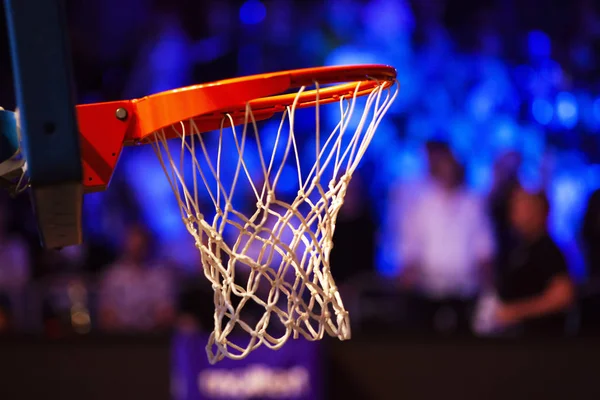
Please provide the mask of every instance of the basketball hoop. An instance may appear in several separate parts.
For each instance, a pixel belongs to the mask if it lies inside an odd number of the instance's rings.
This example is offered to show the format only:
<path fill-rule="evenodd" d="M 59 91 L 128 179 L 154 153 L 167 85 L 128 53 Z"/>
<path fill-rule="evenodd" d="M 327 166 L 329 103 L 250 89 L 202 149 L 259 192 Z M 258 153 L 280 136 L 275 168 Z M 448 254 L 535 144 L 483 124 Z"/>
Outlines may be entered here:
<path fill-rule="evenodd" d="M 163 168 L 179 204 L 183 221 L 201 254 L 203 271 L 215 291 L 214 329 L 207 346 L 209 361 L 214 363 L 225 357 L 241 360 L 261 344 L 277 350 L 290 338 L 320 339 L 326 334 L 344 340 L 350 338 L 350 322 L 330 270 L 329 259 L 337 215 L 343 203 L 347 187 L 379 124 L 397 94 L 396 73 L 390 66 L 363 66 L 315 68 L 252 76 L 190 87 L 151 96 L 118 106 L 117 119 L 132 121 L 123 138 L 124 143 L 148 143 L 152 145 Z M 302 152 L 296 135 L 295 120 L 297 109 L 314 106 L 315 147 L 309 152 Z M 267 149 L 261 138 L 258 121 L 270 118 L 279 112 L 281 117 L 273 147 Z M 298 181 L 296 194 L 287 199 L 280 195 L 278 189 L 285 165 L 295 167 Z M 321 106 L 332 103 L 339 104 L 339 122 L 328 135 L 323 135 L 320 118 Z M 254 205 L 246 213 L 235 206 L 243 192 L 239 187 L 246 184 Z M 233 173 L 226 177 L 222 160 L 225 154 L 234 155 L 237 160 Z M 206 132 L 217 129 L 217 153 L 211 155 L 208 149 Z M 249 303 L 263 311 L 251 321 L 244 319 L 241 314 Z M 201 206 L 202 191 L 206 191 L 214 206 L 212 220 L 205 217 L 210 212 Z M 249 154 L 259 159 L 260 173 L 256 176 L 247 164 Z M 302 173 L 301 166 L 311 154 L 314 159 L 308 173 Z M 246 150 L 250 141 L 256 146 L 256 153 Z M 239 342 L 240 333 L 246 333 L 247 341 Z"/>
<path fill-rule="evenodd" d="M 203 272 L 215 291 L 214 329 L 207 346 L 209 361 L 214 363 L 226 357 L 240 360 L 262 344 L 276 350 L 290 338 L 321 339 L 325 333 L 343 340 L 351 338 L 348 316 L 330 270 L 329 259 L 337 215 L 343 203 L 348 185 L 378 126 L 397 95 L 396 72 L 393 67 L 377 65 L 311 68 L 250 76 L 183 88 L 138 99 L 77 106 L 85 190 L 89 192 L 106 189 L 123 146 L 143 143 L 152 145 L 179 204 L 182 220 L 201 254 Z M 260 133 L 260 122 L 276 115 L 281 116 L 274 139 L 268 145 Z M 298 109 L 314 107 L 314 126 L 308 130 L 297 128 Z M 338 121 L 326 135 L 327 126 L 321 120 L 322 107 L 335 107 Z M 292 192 L 281 191 L 284 171 L 294 170 L 296 186 Z M 302 146 L 301 130 L 311 131 L 312 146 Z M 205 192 L 213 204 L 212 211 L 199 204 Z M 248 319 L 241 314 L 251 306 L 261 311 Z M 256 159 L 257 168 L 249 167 L 250 158 Z M 235 157 L 235 162 L 224 161 L 227 155 Z M 211 153 L 209 140 L 217 150 Z"/>
<path fill-rule="evenodd" d="M 371 140 L 379 123 L 394 99 L 395 92 L 386 91 L 393 79 L 392 73 L 386 81 L 366 80 L 367 76 L 360 76 L 358 82 L 322 88 L 320 80 L 329 83 L 333 80 L 320 75 L 321 70 L 313 70 L 296 93 L 249 101 L 243 109 L 233 109 L 218 116 L 220 124 L 217 155 L 209 154 L 201 125 L 207 121 L 201 118 L 192 119 L 157 131 L 149 138 L 164 169 L 181 208 L 182 218 L 202 255 L 203 268 L 215 291 L 215 325 L 207 347 L 210 361 L 214 363 L 224 357 L 242 358 L 262 344 L 277 350 L 289 338 L 301 335 L 309 340 L 320 340 L 325 333 L 343 340 L 350 338 L 350 322 L 329 268 L 329 257 L 337 214 L 342 205 L 348 184 Z M 312 166 L 307 175 L 301 172 L 301 162 L 312 153 L 302 154 L 295 132 L 294 118 L 299 107 L 314 106 L 316 139 Z M 298 174 L 297 194 L 284 201 L 277 194 L 283 168 L 291 158 Z M 281 109 L 281 119 L 273 147 L 264 149 L 257 121 Z M 339 101 L 340 110 L 339 123 L 326 137 L 321 138 L 320 105 Z M 249 213 L 243 213 L 234 206 L 236 192 L 241 180 L 247 180 L 255 205 Z M 261 173 L 255 177 L 246 163 L 246 146 L 251 139 L 255 142 L 258 150 Z M 222 176 L 220 157 L 227 152 L 237 154 L 237 165 L 229 183 Z M 212 221 L 207 219 L 198 202 L 201 190 L 207 190 L 216 211 Z M 251 324 L 241 316 L 247 302 L 262 307 L 263 315 Z M 357 125 L 351 132 L 348 127 L 360 96 L 366 96 Z M 249 340 L 241 344 L 230 338 L 236 328 L 248 335 Z M 275 333 L 269 332 L 269 324 L 277 323 L 281 328 Z M 229 146 L 223 145 L 225 134 L 233 138 Z M 234 231 L 233 240 L 227 241 L 227 229 Z M 242 273 L 245 281 L 238 284 L 236 277 Z M 307 91 L 305 85 L 310 82 L 315 88 Z M 170 138 L 178 138 L 178 144 L 170 143 Z M 261 284 L 269 286 L 261 293 Z M 191 162 L 186 163 L 185 157 L 191 156 Z"/>

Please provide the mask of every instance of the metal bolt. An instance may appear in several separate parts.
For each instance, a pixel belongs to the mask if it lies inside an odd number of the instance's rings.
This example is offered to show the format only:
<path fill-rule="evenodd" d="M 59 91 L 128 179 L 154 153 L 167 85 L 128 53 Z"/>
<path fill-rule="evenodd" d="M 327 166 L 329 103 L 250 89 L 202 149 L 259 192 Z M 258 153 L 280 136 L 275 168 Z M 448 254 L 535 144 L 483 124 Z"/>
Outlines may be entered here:
<path fill-rule="evenodd" d="M 116 111 L 116 118 L 122 121 L 126 120 L 128 117 L 128 113 L 126 109 L 122 108 L 118 108 Z"/>

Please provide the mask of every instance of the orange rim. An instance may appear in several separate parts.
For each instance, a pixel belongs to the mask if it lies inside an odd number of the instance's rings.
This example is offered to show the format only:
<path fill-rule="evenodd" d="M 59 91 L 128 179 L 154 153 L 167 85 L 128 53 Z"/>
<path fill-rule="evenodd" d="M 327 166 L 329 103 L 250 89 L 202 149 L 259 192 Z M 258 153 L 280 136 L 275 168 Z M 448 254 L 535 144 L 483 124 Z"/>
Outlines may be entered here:
<path fill-rule="evenodd" d="M 344 96 L 352 96 L 359 85 L 358 96 L 367 95 L 383 83 L 387 88 L 395 82 L 397 72 L 392 67 L 380 65 L 362 65 L 358 66 L 342 66 L 310 68 L 254 75 L 187 87 L 157 94 L 133 101 L 139 123 L 138 129 L 133 130 L 130 140 L 137 141 L 148 138 L 152 133 L 179 122 L 197 118 L 201 125 L 197 127 L 201 132 L 216 129 L 225 113 L 234 114 L 245 113 L 246 104 L 250 103 L 256 119 L 265 119 L 289 106 L 298 98 L 297 107 L 308 107 L 316 104 L 317 93 L 321 104 L 337 101 Z M 317 81 L 320 85 L 337 84 L 318 90 L 307 90 L 300 95 L 284 92 L 304 86 L 312 86 Z"/>
<path fill-rule="evenodd" d="M 186 87 L 159 93 L 138 99 L 99 103 L 76 106 L 81 137 L 85 184 L 88 190 L 102 190 L 108 184 L 123 145 L 152 141 L 154 132 L 179 123 L 189 124 L 192 120 L 194 124 L 194 132 L 203 132 L 219 129 L 224 114 L 230 114 L 235 124 L 245 123 L 246 104 L 250 104 L 255 120 L 267 119 L 296 102 L 296 108 L 316 106 L 318 94 L 320 104 L 332 103 L 346 97 L 367 95 L 380 86 L 387 88 L 396 83 L 396 69 L 385 65 L 356 65 L 309 68 L 253 75 Z M 317 81 L 319 85 L 333 85 L 307 91 L 288 93 L 291 89 L 313 86 Z"/>

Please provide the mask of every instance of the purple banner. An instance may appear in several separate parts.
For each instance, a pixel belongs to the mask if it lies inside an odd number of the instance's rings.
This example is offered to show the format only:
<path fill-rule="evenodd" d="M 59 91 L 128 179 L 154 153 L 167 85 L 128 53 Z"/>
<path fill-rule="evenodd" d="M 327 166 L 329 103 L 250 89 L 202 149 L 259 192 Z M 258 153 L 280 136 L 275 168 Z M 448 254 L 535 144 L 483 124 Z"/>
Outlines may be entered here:
<path fill-rule="evenodd" d="M 173 339 L 172 352 L 172 388 L 174 400 L 237 399 L 273 399 L 306 400 L 320 399 L 322 395 L 322 386 L 319 355 L 319 343 L 291 339 L 279 350 L 271 350 L 264 346 L 250 353 L 248 357 L 242 360 L 225 359 L 214 365 L 209 365 L 205 349 L 208 339 L 206 335 L 177 333 Z"/>

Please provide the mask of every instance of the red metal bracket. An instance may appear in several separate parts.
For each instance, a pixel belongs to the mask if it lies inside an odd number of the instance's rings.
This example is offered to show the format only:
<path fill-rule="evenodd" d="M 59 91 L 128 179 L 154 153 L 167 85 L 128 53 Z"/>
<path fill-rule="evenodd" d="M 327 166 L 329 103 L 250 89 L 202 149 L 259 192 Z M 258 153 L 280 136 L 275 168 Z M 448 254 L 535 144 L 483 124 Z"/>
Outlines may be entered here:
<path fill-rule="evenodd" d="M 134 108 L 131 101 L 114 101 L 116 102 L 99 103 L 87 105 L 80 105 L 76 107 L 80 133 L 80 143 L 82 159 L 84 189 L 86 193 L 105 190 L 111 179 L 118 160 L 122 151 L 125 137 L 133 125 L 132 121 L 135 117 Z"/>

